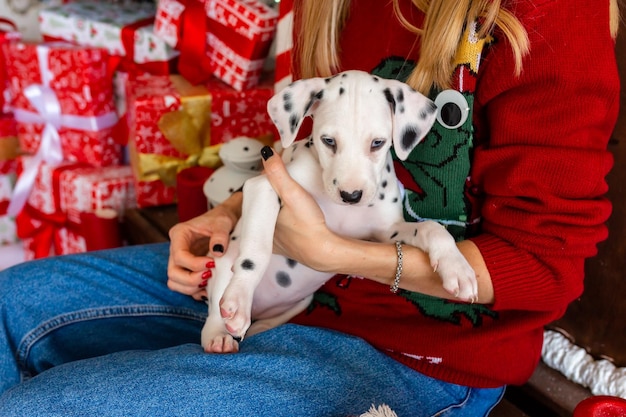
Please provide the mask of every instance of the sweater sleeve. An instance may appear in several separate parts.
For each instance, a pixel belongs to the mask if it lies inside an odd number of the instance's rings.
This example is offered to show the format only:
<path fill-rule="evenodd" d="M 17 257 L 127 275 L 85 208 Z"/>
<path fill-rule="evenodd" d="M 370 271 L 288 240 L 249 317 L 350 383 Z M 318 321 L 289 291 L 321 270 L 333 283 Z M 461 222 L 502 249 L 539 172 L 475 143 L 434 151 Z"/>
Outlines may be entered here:
<path fill-rule="evenodd" d="M 472 239 L 481 251 L 492 278 L 495 292 L 494 310 L 564 311 L 568 304 L 582 293 L 585 259 L 597 253 L 596 244 L 607 237 L 605 222 L 610 215 L 611 204 L 604 196 L 607 190 L 605 178 L 612 165 L 612 155 L 606 148 L 617 116 L 619 101 L 619 82 L 614 53 L 614 43 L 609 32 L 608 0 L 602 5 L 584 0 L 515 1 L 515 13 L 527 29 L 532 52 L 524 59 L 522 75 L 516 78 L 509 44 L 499 35 L 485 57 L 479 74 L 475 106 L 476 144 L 471 175 L 472 187 L 478 190 L 483 200 L 481 209 L 482 232 Z"/>

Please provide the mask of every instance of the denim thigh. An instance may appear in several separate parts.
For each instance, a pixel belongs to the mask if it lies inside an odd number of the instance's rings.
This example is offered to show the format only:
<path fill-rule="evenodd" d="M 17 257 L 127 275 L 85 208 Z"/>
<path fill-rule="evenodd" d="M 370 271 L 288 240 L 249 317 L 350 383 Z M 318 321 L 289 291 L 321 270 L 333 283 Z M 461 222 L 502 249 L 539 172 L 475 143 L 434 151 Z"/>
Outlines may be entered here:
<path fill-rule="evenodd" d="M 158 349 L 186 343 L 199 343 L 201 330 L 206 314 L 206 306 L 190 297 L 170 291 L 166 286 L 169 244 L 161 244 L 125 247 L 118 249 L 55 257 L 26 262 L 0 272 L 0 373 L 0 392 L 20 381 L 63 363 L 130 349 Z"/>
<path fill-rule="evenodd" d="M 236 354 L 206 354 L 196 343 L 153 351 L 127 351 L 71 363 L 53 368 L 6 392 L 0 399 L 0 416 L 62 416 L 67 417 L 91 415 L 124 416 L 245 416 L 300 417 L 355 416 L 365 412 L 372 406 L 386 404 L 400 416 L 486 416 L 501 397 L 504 388 L 476 389 L 443 382 L 423 375 L 395 361 L 360 339 L 330 330 L 287 324 L 250 337 L 242 342 L 240 352 Z"/>

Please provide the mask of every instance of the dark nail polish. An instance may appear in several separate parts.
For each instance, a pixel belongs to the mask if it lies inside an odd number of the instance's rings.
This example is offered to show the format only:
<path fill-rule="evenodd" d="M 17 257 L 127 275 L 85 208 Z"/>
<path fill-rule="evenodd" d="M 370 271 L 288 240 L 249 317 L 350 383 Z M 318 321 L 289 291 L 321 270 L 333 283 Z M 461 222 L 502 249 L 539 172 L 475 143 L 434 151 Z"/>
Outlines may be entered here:
<path fill-rule="evenodd" d="M 217 244 L 213 246 L 213 252 L 217 252 L 222 253 L 224 252 L 224 248 L 223 245 L 219 244 Z"/>
<path fill-rule="evenodd" d="M 274 153 L 273 152 L 270 146 L 264 146 L 261 150 L 261 155 L 264 160 L 266 160 L 273 156 Z"/>

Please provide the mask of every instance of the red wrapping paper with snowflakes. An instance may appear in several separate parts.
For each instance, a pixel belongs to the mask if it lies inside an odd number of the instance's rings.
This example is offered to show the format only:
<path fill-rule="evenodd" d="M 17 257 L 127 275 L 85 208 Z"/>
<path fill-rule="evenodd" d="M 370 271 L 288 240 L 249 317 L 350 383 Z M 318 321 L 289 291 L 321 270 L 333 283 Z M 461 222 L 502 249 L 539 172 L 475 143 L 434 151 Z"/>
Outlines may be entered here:
<path fill-rule="evenodd" d="M 87 163 L 96 166 L 106 166 L 120 163 L 122 147 L 115 142 L 114 133 L 118 118 L 113 97 L 112 77 L 106 66 L 107 51 L 101 49 L 76 46 L 65 43 L 53 43 L 39 44 L 15 42 L 3 45 L 8 61 L 7 73 L 11 89 L 13 109 L 21 151 L 33 155 L 37 166 L 45 162 L 54 165 L 64 160 Z M 35 178 L 36 168 L 22 172 L 16 186 L 9 213 L 17 214 L 27 198 Z"/>
<path fill-rule="evenodd" d="M 111 69 L 137 74 L 144 72 L 165 75 L 170 73 L 172 68 L 175 68 L 178 52 L 154 34 L 153 24 L 157 6 L 151 2 L 124 1 L 116 2 L 85 0 L 74 0 L 65 4 L 45 8 L 40 11 L 40 29 L 45 40 L 63 40 L 85 46 L 103 48 L 109 51 L 109 65 Z"/>
<path fill-rule="evenodd" d="M 10 93 L 8 89 L 8 82 L 6 72 L 6 63 L 7 59 L 2 52 L 2 48 L 0 48 L 0 114 L 10 113 Z M 17 27 L 12 21 L 0 17 L 0 46 L 2 44 L 19 40 L 21 36 L 17 29 Z"/>
<path fill-rule="evenodd" d="M 197 0 L 159 0 L 155 22 L 155 33 L 171 45 L 176 47 L 181 51 L 181 55 L 178 69 L 186 78 L 195 83 L 206 81 L 208 75 L 213 75 L 239 91 L 254 87 L 259 83 L 265 60 L 268 55 L 275 32 L 278 14 L 275 10 L 258 0 L 206 0 L 202 2 Z M 203 36 L 207 39 L 205 45 L 196 40 Z M 201 14 L 203 4 L 206 16 Z"/>
<path fill-rule="evenodd" d="M 131 168 L 127 166 L 96 167 L 65 162 L 57 166 L 43 164 L 40 168 L 35 186 L 24 209 L 16 218 L 18 235 L 23 242 L 27 260 L 54 255 L 85 252 L 91 250 L 117 247 L 123 244 L 119 231 L 119 221 L 125 209 L 135 208 L 135 199 Z M 32 158 L 20 158 L 21 163 L 28 164 Z"/>
<path fill-rule="evenodd" d="M 241 93 L 215 78 L 199 86 L 193 86 L 180 76 L 163 77 L 146 75 L 130 81 L 128 85 L 128 119 L 130 130 L 129 147 L 135 180 L 135 188 L 138 207 L 146 207 L 176 203 L 175 179 L 177 172 L 194 165 L 214 167 L 220 163 L 217 153 L 220 144 L 238 136 L 259 137 L 273 135 L 274 129 L 266 110 L 266 104 L 273 92 L 271 85 L 264 85 Z"/>

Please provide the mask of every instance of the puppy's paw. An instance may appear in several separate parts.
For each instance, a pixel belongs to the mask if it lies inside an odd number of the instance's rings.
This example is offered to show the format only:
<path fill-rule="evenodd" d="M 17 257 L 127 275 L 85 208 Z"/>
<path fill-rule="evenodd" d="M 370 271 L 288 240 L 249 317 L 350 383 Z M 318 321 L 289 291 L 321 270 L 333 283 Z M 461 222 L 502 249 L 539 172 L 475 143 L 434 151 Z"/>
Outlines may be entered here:
<path fill-rule="evenodd" d="M 251 324 L 251 312 L 252 304 L 251 297 L 247 296 L 245 292 L 227 289 L 220 302 L 220 314 L 223 319 L 225 326 L 229 333 L 235 337 L 242 338 Z"/>
<path fill-rule="evenodd" d="M 210 353 L 234 353 L 239 351 L 239 344 L 226 330 L 223 326 L 215 326 L 209 321 L 206 322 L 201 334 L 201 344 L 205 352 Z"/>
<path fill-rule="evenodd" d="M 476 302 L 478 295 L 478 287 L 475 272 L 463 255 L 458 252 L 451 254 L 450 253 L 435 260 L 431 260 L 431 265 L 437 265 L 436 270 L 442 279 L 444 289 L 453 296 L 461 300 L 471 302 Z"/>
<path fill-rule="evenodd" d="M 229 334 L 223 334 L 216 337 L 206 342 L 206 344 L 203 343 L 203 347 L 206 353 L 235 353 L 239 351 L 239 345 L 237 341 Z"/>

